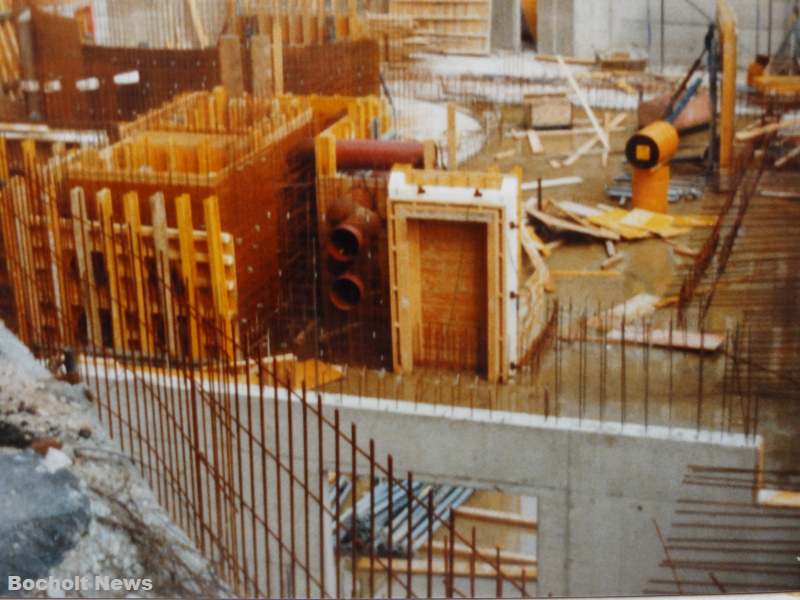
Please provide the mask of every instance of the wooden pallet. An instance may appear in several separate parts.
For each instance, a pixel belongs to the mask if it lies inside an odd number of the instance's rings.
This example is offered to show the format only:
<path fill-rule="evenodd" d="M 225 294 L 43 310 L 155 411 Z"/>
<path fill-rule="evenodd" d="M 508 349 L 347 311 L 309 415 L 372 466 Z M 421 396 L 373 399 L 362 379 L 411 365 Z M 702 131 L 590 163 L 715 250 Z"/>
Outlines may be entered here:
<path fill-rule="evenodd" d="M 453 54 L 489 54 L 491 47 L 491 22 L 492 4 L 491 0 L 390 0 L 390 14 L 410 16 L 417 24 L 416 35 L 428 37 L 431 50 Z"/>

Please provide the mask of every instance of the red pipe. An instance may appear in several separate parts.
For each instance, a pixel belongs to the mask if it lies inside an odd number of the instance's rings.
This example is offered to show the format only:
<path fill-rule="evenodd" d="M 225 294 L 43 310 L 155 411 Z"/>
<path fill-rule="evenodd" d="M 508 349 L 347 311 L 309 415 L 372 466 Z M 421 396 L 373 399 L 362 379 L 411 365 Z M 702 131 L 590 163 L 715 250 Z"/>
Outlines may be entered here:
<path fill-rule="evenodd" d="M 348 139 L 336 141 L 336 152 L 337 168 L 348 170 L 362 170 L 373 169 L 388 170 L 397 164 L 410 164 L 415 167 L 424 167 L 424 146 L 422 142 L 405 140 L 374 140 Z"/>
<path fill-rule="evenodd" d="M 334 306 L 343 311 L 349 311 L 356 307 L 362 300 L 364 293 L 364 285 L 362 279 L 357 275 L 353 273 L 347 272 L 335 279 L 329 292 L 329 298 Z"/>
<path fill-rule="evenodd" d="M 335 260 L 341 262 L 351 262 L 365 248 L 368 243 L 378 232 L 381 224 L 379 216 L 372 210 L 373 199 L 369 191 L 362 187 L 353 187 L 348 194 L 338 197 L 327 207 L 326 216 L 332 227 L 326 246 L 327 253 Z"/>

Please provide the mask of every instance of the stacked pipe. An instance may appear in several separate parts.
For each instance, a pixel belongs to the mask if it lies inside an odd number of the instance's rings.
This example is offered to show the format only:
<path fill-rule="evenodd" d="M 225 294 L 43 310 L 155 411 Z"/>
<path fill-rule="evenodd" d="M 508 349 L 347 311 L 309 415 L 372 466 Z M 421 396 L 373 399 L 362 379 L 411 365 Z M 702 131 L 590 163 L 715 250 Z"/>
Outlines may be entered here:
<path fill-rule="evenodd" d="M 336 198 L 327 208 L 326 217 L 331 226 L 329 237 L 326 244 L 326 252 L 335 265 L 335 274 L 328 293 L 329 299 L 335 307 L 343 311 L 352 310 L 361 303 L 365 290 L 364 282 L 356 267 L 357 260 L 368 254 L 369 245 L 380 229 L 380 218 L 373 209 L 372 194 L 364 187 L 353 187 L 350 191 Z"/>
<path fill-rule="evenodd" d="M 435 485 L 418 482 L 412 484 L 413 495 L 419 502 L 408 503 L 409 496 L 406 487 L 400 483 L 393 484 L 390 492 L 388 482 L 382 479 L 373 486 L 374 514 L 371 508 L 371 495 L 367 492 L 355 504 L 355 528 L 353 524 L 353 509 L 348 510 L 341 518 L 339 542 L 342 549 L 350 549 L 354 543 L 358 551 L 365 552 L 371 548 L 380 555 L 407 556 L 409 550 L 408 543 L 410 536 L 413 552 L 428 538 L 429 518 L 427 502 L 428 496 L 432 496 L 433 516 L 430 526 L 431 532 L 437 531 L 441 524 L 447 522 L 451 511 L 465 502 L 474 491 L 470 488 L 446 485 Z M 371 521 L 374 517 L 375 539 L 371 539 Z M 409 537 L 409 511 L 411 511 L 411 534 Z M 389 501 L 391 493 L 392 515 L 389 514 Z"/>

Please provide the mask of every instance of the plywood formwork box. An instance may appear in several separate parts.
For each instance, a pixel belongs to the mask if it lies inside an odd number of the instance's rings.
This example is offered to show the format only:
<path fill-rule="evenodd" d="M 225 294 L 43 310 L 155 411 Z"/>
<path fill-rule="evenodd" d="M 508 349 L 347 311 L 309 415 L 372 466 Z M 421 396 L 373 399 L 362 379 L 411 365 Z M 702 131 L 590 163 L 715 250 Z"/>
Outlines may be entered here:
<path fill-rule="evenodd" d="M 281 219 L 294 205 L 305 205 L 312 194 L 310 150 L 303 154 L 302 149 L 314 132 L 312 108 L 303 98 L 287 97 L 264 99 L 251 97 L 231 98 L 223 87 L 209 93 L 198 92 L 182 95 L 162 107 L 120 127 L 120 141 L 100 150 L 86 149 L 69 157 L 63 170 L 66 190 L 81 186 L 89 197 L 105 187 L 113 193 L 116 214 L 122 214 L 121 198 L 126 192 L 137 191 L 145 224 L 149 226 L 147 200 L 156 192 L 164 193 L 169 228 L 177 226 L 172 207 L 176 198 L 188 193 L 199 227 L 205 227 L 203 201 L 210 196 L 218 197 L 221 230 L 232 236 L 235 243 L 239 318 L 252 322 L 259 311 L 269 311 L 274 305 L 281 286 L 282 241 L 286 234 L 285 219 Z"/>
<path fill-rule="evenodd" d="M 393 360 L 395 371 L 410 372 L 417 366 L 476 371 L 493 381 L 503 381 L 509 378 L 518 355 L 517 297 L 520 273 L 519 210 L 519 179 L 512 175 L 414 170 L 407 167 L 396 167 L 390 175 L 387 211 L 388 227 Z"/>

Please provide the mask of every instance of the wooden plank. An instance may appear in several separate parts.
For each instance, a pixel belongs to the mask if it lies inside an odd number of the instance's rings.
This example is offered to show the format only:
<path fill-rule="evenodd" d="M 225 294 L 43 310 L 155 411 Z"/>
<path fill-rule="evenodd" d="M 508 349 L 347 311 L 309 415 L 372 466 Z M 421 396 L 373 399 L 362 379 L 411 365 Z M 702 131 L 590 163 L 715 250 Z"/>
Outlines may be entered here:
<path fill-rule="evenodd" d="M 597 136 L 587 141 L 583 144 L 571 155 L 567 159 L 560 164 L 563 166 L 569 166 L 573 164 L 582 156 L 591 150 L 597 143 L 602 141 L 599 136 Z M 626 118 L 626 113 L 618 113 L 610 123 L 606 132 L 620 125 Z M 610 147 L 607 144 L 604 152 L 607 153 Z"/>
<path fill-rule="evenodd" d="M 715 352 L 721 348 L 725 339 L 723 335 L 707 332 L 702 334 L 695 331 L 686 331 L 678 329 L 673 330 L 671 341 L 669 330 L 661 329 L 649 329 L 645 331 L 640 327 L 626 327 L 624 337 L 626 343 L 632 343 L 642 345 L 648 345 L 680 350 Z M 606 338 L 609 342 L 621 343 L 623 338 L 621 329 L 607 331 Z"/>
<path fill-rule="evenodd" d="M 102 345 L 102 338 L 99 311 L 99 303 L 95 281 L 91 251 L 92 251 L 92 243 L 85 203 L 85 196 L 83 188 L 75 187 L 70 191 L 71 211 L 73 222 L 73 229 L 74 243 L 78 273 L 82 291 L 81 297 L 85 303 L 84 308 L 86 313 L 87 329 L 87 337 L 91 346 L 99 349 Z"/>
<path fill-rule="evenodd" d="M 107 277 L 112 325 L 112 339 L 113 347 L 116 352 L 124 351 L 122 335 L 124 308 L 121 304 L 124 300 L 124 290 L 119 284 L 117 266 L 117 257 L 115 237 L 112 225 L 112 199 L 109 188 L 104 188 L 97 192 L 95 196 L 97 212 L 99 218 L 101 239 L 100 244 L 103 251 L 104 261 Z M 119 294 L 119 290 L 123 290 L 123 298 Z"/>
<path fill-rule="evenodd" d="M 228 301 L 228 294 L 223 255 L 222 240 L 222 235 L 219 216 L 218 200 L 216 196 L 211 196 L 203 200 L 205 222 L 207 234 L 208 254 L 212 291 L 212 295 L 216 312 L 220 319 L 223 331 L 223 343 L 218 345 L 225 349 L 230 358 L 233 354 L 233 331 Z"/>
<path fill-rule="evenodd" d="M 30 342 L 27 325 L 29 321 L 25 305 L 24 297 L 25 283 L 21 276 L 20 267 L 19 245 L 17 244 L 15 230 L 16 212 L 14 208 L 13 195 L 9 192 L 1 192 L 0 197 L 0 207 L 2 220 L 4 251 L 4 257 L 9 275 L 9 279 L 13 292 L 16 311 L 17 327 L 19 335 L 23 342 Z M 7 181 L 7 165 L 5 153 L 5 140 L 0 137 L 0 171 L 4 171 L 6 175 L 5 181 Z"/>
<path fill-rule="evenodd" d="M 494 383 L 506 379 L 508 374 L 507 363 L 504 359 L 504 349 L 505 331 L 501 324 L 505 324 L 504 313 L 505 306 L 502 281 L 505 267 L 503 236 L 503 222 L 498 223 L 488 222 L 486 226 L 486 292 L 488 296 L 486 308 L 487 346 L 486 356 L 487 370 L 487 381 Z"/>
<path fill-rule="evenodd" d="M 441 576 L 451 573 L 458 577 L 469 577 L 471 573 L 469 561 L 454 561 L 450 570 L 444 560 L 433 560 L 431 567 L 431 574 Z M 392 561 L 392 573 L 405 575 L 410 569 L 411 575 L 426 575 L 428 571 L 427 559 L 414 559 L 409 563 L 407 559 L 395 558 Z M 538 568 L 533 566 L 519 565 L 505 565 L 501 564 L 500 569 L 505 579 L 522 579 L 523 575 L 526 581 L 532 582 L 538 578 Z M 497 570 L 493 561 L 490 563 L 480 558 L 475 564 L 474 577 L 481 579 L 497 579 Z M 370 571 L 370 558 L 366 556 L 356 559 L 356 571 Z M 384 572 L 388 570 L 388 561 L 382 557 L 375 557 L 374 568 L 376 572 Z"/>
<path fill-rule="evenodd" d="M 152 353 L 154 349 L 152 330 L 148 323 L 150 319 L 148 315 L 148 306 L 145 293 L 145 280 L 143 272 L 143 264 L 141 232 L 141 224 L 138 194 L 134 191 L 126 193 L 123 197 L 123 207 L 128 241 L 130 262 L 134 285 L 137 310 L 138 331 L 140 351 L 144 353 Z"/>
<path fill-rule="evenodd" d="M 177 339 L 176 335 L 177 327 L 174 311 L 174 306 L 169 257 L 169 244 L 167 230 L 167 224 L 163 193 L 159 192 L 149 197 L 151 213 L 153 244 L 156 262 L 156 273 L 161 310 L 163 318 L 168 350 L 172 356 L 177 356 Z"/>
<path fill-rule="evenodd" d="M 599 270 L 601 271 L 581 270 L 565 270 L 554 270 L 550 272 L 553 277 L 590 277 L 613 278 L 620 277 L 624 274 L 618 271 L 607 271 Z"/>
<path fill-rule="evenodd" d="M 759 489 L 757 495 L 757 503 L 763 506 L 800 509 L 800 492 L 790 490 L 770 489 Z"/>
<path fill-rule="evenodd" d="M 608 269 L 617 264 L 621 262 L 625 257 L 624 253 L 620 252 L 608 257 L 602 261 L 600 265 L 600 269 L 604 270 Z"/>
<path fill-rule="evenodd" d="M 196 274 L 195 251 L 190 196 L 182 193 L 176 200 L 176 214 L 179 238 L 181 273 L 186 295 L 185 299 L 188 313 L 186 317 L 188 324 L 190 349 L 191 357 L 196 360 L 200 357 L 199 352 L 198 321 L 196 298 L 197 272 Z"/>
<path fill-rule="evenodd" d="M 465 544 L 456 543 L 452 549 L 454 557 L 461 558 L 470 558 L 473 554 L 481 560 L 495 562 L 496 560 L 496 549 L 487 547 L 476 547 L 474 550 Z M 501 550 L 500 557 L 501 565 L 519 565 L 536 567 L 538 563 L 536 557 L 526 554 Z M 434 540 L 430 545 L 432 553 L 440 555 L 450 551 L 450 545 L 444 541 Z M 425 542 L 420 549 L 426 551 L 429 543 Z"/>
<path fill-rule="evenodd" d="M 526 210 L 533 217 L 549 227 L 581 234 L 601 239 L 608 239 L 613 241 L 617 241 L 621 239 L 619 234 L 609 230 L 592 227 L 585 227 L 557 217 L 548 214 L 528 206 Z"/>
<path fill-rule="evenodd" d="M 610 145 L 607 134 L 600 125 L 583 91 L 578 84 L 561 56 L 557 56 L 557 60 L 562 73 L 567 80 L 577 96 L 595 131 L 601 142 L 606 149 L 610 150 Z"/>
<path fill-rule="evenodd" d="M 501 525 L 536 531 L 538 527 L 536 519 L 515 513 L 494 510 L 468 506 L 459 506 L 453 510 L 455 518 L 464 519 L 497 525 Z"/>
<path fill-rule="evenodd" d="M 58 207 L 55 174 L 51 171 L 47 177 L 42 178 L 46 180 L 47 190 L 41 195 L 44 207 L 44 221 L 47 231 L 51 262 L 51 272 L 58 329 L 62 340 L 69 340 L 65 325 L 68 318 L 64 310 L 70 305 L 65 284 L 64 273 L 63 250 L 61 238 L 61 231 Z"/>
<path fill-rule="evenodd" d="M 43 316 L 38 296 L 40 291 L 37 277 L 32 234 L 31 204 L 24 178 L 14 176 L 11 180 L 10 191 L 16 217 L 14 222 L 16 234 L 14 238 L 17 248 L 19 261 L 18 266 L 21 277 L 21 288 L 29 320 L 20 326 L 26 326 L 30 329 L 29 334 L 32 340 L 36 340 L 36 335 L 42 335 Z"/>
<path fill-rule="evenodd" d="M 778 168 L 783 166 L 795 157 L 800 156 L 800 143 L 791 150 L 775 161 L 774 166 Z"/>
<path fill-rule="evenodd" d="M 795 127 L 800 127 L 800 118 L 794 118 L 792 119 L 785 119 L 776 123 L 773 123 L 744 131 L 737 132 L 735 136 L 737 141 L 746 141 L 754 139 L 770 133 L 772 133 Z"/>
<path fill-rule="evenodd" d="M 538 135 L 535 130 L 529 129 L 527 132 L 527 136 L 530 148 L 533 154 L 542 154 L 544 151 L 544 147 Z"/>
<path fill-rule="evenodd" d="M 447 166 L 448 170 L 453 171 L 457 169 L 458 161 L 457 154 L 458 146 L 458 142 L 456 124 L 456 116 L 457 112 L 455 103 L 449 102 L 447 108 L 447 130 L 448 152 L 448 162 Z"/>
<path fill-rule="evenodd" d="M 545 189 L 555 187 L 569 186 L 579 184 L 584 181 L 582 177 L 578 176 L 567 176 L 558 178 L 542 179 L 541 183 L 542 189 Z M 529 191 L 538 190 L 538 181 L 529 181 L 523 183 L 521 187 L 522 191 Z"/>
<path fill-rule="evenodd" d="M 434 140 L 426 140 L 423 142 L 424 154 L 424 168 L 427 170 L 434 170 L 436 163 L 436 145 Z"/>

